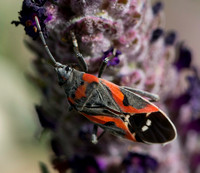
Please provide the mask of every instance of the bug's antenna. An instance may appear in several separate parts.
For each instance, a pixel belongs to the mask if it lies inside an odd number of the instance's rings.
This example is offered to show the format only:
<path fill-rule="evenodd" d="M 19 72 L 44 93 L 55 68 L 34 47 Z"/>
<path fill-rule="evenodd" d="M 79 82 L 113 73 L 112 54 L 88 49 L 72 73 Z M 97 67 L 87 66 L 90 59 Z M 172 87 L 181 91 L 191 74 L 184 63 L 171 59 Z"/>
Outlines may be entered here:
<path fill-rule="evenodd" d="M 42 41 L 43 45 L 44 46 L 46 51 L 54 65 L 55 66 L 59 63 L 57 62 L 56 62 L 55 58 L 54 58 L 49 49 L 46 42 L 43 34 L 41 28 L 39 21 L 37 16 L 35 16 L 35 21 L 37 26 L 38 32 L 39 30 L 39 35 Z"/>

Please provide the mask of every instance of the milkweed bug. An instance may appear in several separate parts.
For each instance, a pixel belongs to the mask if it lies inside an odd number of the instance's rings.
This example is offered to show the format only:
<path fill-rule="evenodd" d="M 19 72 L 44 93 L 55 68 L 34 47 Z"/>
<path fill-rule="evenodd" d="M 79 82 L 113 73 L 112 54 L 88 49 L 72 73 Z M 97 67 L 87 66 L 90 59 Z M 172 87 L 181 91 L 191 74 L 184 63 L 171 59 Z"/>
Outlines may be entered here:
<path fill-rule="evenodd" d="M 113 54 L 105 59 L 100 66 L 98 77 L 87 73 L 88 69 L 87 65 L 82 55 L 79 51 L 77 41 L 73 31 L 70 32 L 75 53 L 82 71 L 79 71 L 69 66 L 57 62 L 52 55 L 45 41 L 37 16 L 35 16 L 38 32 L 46 51 L 50 58 L 57 74 L 59 83 L 65 90 L 69 103 L 74 109 L 94 123 L 93 133 L 91 139 L 92 143 L 97 143 L 98 139 L 106 132 L 109 132 L 117 136 L 120 136 L 129 140 L 136 142 L 149 143 L 147 144 L 158 143 L 163 144 L 171 141 L 176 138 L 176 128 L 167 116 L 167 115 L 150 101 L 159 101 L 159 96 L 148 92 L 124 86 L 119 86 L 101 78 L 101 76 L 109 60 L 115 56 L 116 50 L 113 48 Z M 105 131 L 97 138 L 97 133 L 98 127 L 100 127 Z M 152 100 L 148 100 L 142 97 L 146 97 Z"/>

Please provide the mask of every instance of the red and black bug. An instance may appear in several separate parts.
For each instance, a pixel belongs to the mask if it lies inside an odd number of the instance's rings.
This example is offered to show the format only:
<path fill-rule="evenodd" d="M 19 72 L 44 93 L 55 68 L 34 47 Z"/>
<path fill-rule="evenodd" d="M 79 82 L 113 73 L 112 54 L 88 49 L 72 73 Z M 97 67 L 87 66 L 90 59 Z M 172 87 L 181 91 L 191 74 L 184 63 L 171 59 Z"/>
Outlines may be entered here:
<path fill-rule="evenodd" d="M 92 142 L 97 143 L 97 128 L 100 127 L 105 131 L 130 140 L 135 142 L 152 143 L 167 143 L 176 138 L 176 128 L 164 112 L 163 112 L 150 101 L 141 96 L 149 97 L 152 101 L 156 101 L 160 98 L 156 95 L 143 91 L 123 86 L 119 86 L 101 78 L 101 76 L 109 60 L 115 56 L 116 50 L 113 48 L 113 55 L 105 59 L 100 66 L 98 77 L 87 73 L 88 68 L 81 53 L 79 51 L 77 42 L 74 34 L 71 30 L 71 35 L 75 52 L 80 66 L 83 71 L 79 71 L 67 65 L 64 65 L 57 62 L 55 60 L 47 46 L 37 17 L 35 19 L 40 37 L 58 75 L 59 84 L 63 86 L 69 102 L 74 109 L 94 123 L 94 128 L 92 136 Z"/>

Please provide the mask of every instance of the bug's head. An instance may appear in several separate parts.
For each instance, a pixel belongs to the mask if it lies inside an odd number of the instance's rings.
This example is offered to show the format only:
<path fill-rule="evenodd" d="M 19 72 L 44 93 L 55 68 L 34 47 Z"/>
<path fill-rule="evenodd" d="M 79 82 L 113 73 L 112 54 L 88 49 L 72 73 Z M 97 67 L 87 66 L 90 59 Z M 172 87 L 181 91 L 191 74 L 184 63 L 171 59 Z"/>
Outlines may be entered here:
<path fill-rule="evenodd" d="M 71 74 L 72 70 L 72 68 L 68 66 L 64 65 L 59 65 L 61 66 L 57 66 L 55 69 L 57 73 L 58 77 L 58 82 L 60 86 L 64 85 L 68 80 Z"/>

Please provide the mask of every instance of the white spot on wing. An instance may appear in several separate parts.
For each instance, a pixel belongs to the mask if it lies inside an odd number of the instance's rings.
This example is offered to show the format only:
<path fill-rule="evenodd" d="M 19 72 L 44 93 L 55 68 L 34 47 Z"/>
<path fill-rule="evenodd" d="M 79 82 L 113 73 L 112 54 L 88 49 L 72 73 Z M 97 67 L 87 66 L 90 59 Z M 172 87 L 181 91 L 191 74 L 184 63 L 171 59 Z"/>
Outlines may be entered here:
<path fill-rule="evenodd" d="M 146 123 L 147 126 L 150 126 L 151 124 L 151 120 L 148 119 Z"/>
<path fill-rule="evenodd" d="M 148 128 L 147 126 L 143 126 L 142 129 L 143 132 L 149 129 Z"/>

